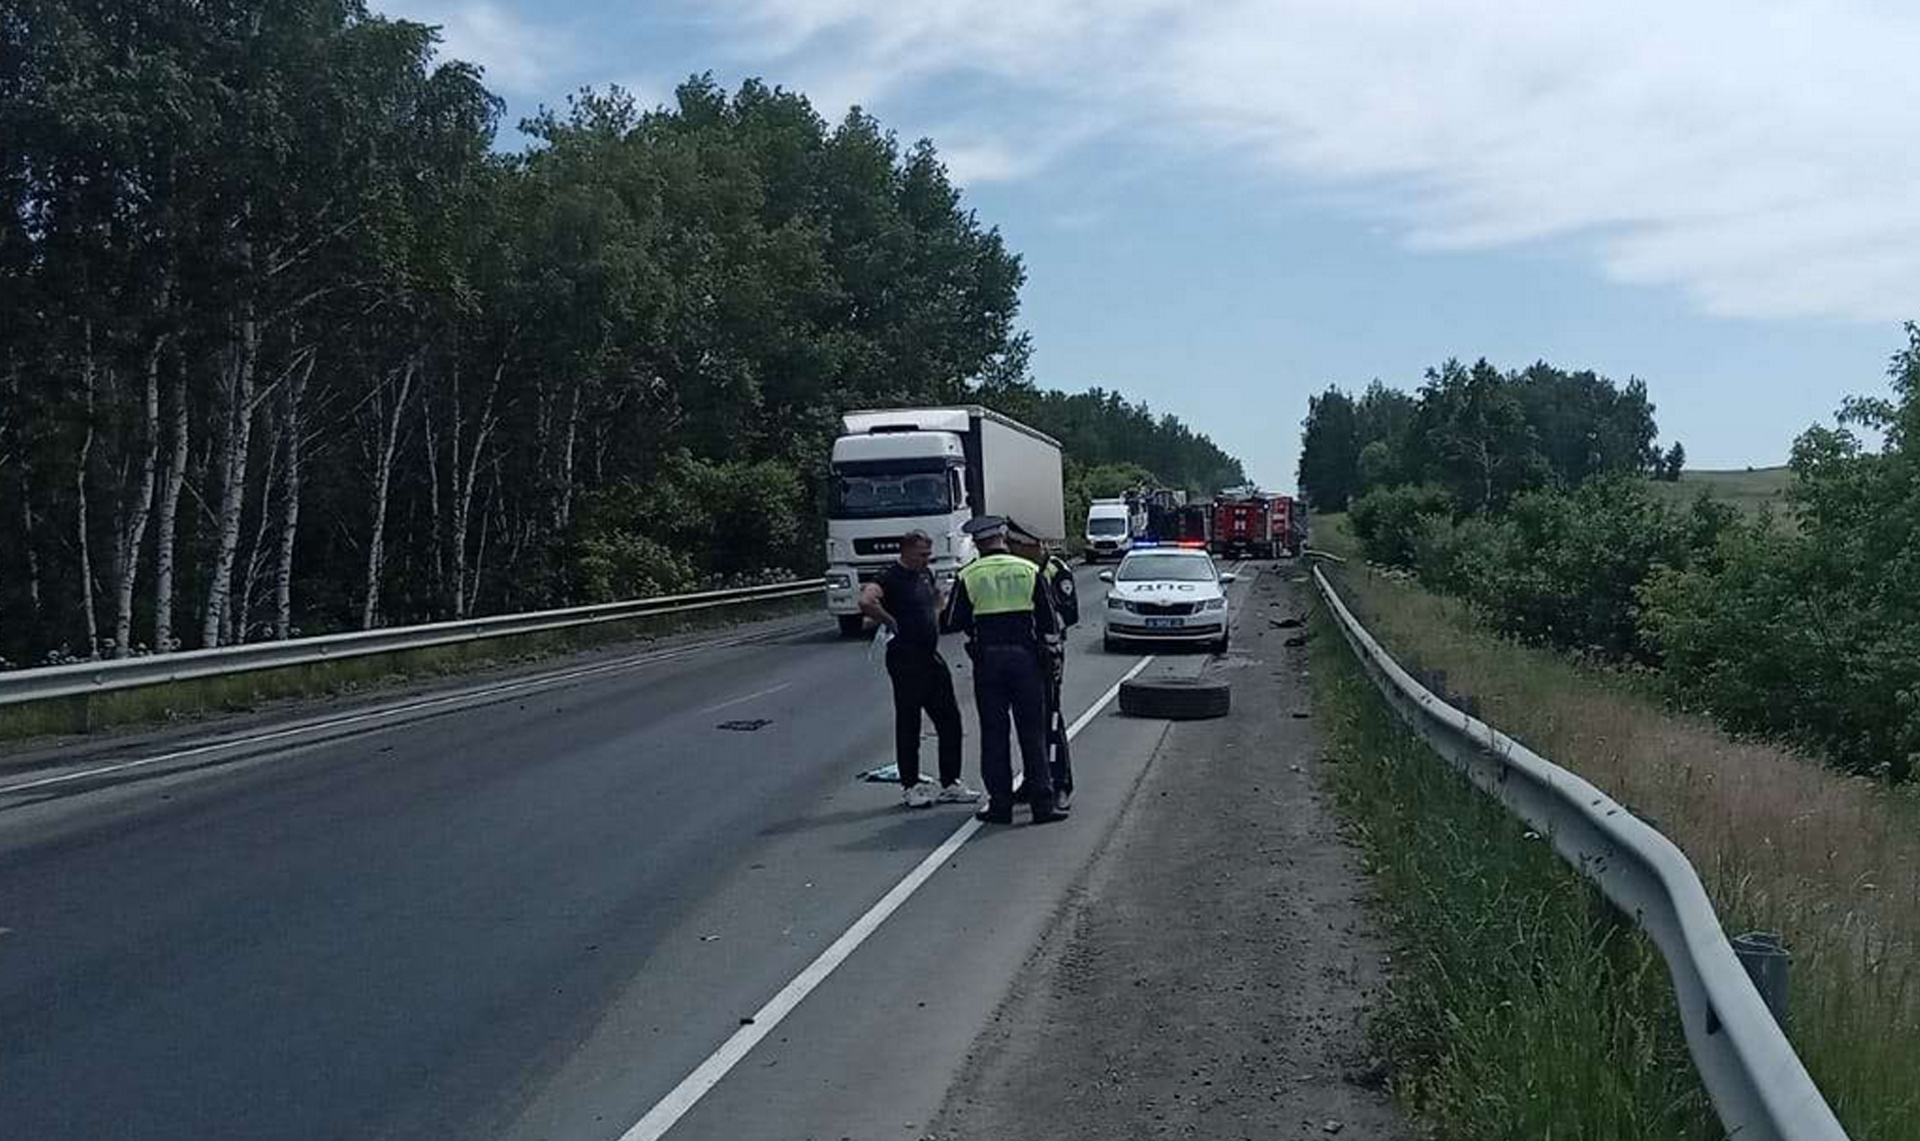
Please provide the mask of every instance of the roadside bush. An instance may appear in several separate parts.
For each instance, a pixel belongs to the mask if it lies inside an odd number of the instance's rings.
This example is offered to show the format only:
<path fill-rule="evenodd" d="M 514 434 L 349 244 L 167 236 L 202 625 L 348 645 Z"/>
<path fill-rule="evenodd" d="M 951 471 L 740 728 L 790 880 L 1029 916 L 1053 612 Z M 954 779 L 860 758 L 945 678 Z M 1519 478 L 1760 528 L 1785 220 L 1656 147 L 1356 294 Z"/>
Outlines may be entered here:
<path fill-rule="evenodd" d="M 1893 397 L 1849 399 L 1835 427 L 1813 427 L 1796 440 L 1791 465 L 1796 481 L 1789 493 L 1795 526 L 1778 528 L 1769 517 L 1726 535 L 1716 548 L 1717 560 L 1687 573 L 1656 575 L 1640 591 L 1642 637 L 1658 650 L 1673 690 L 1738 729 L 1778 734 L 1821 752 L 1850 770 L 1904 781 L 1920 766 L 1920 326 L 1908 326 L 1909 345 L 1891 364 Z M 1855 425 L 1880 434 L 1884 445 L 1871 451 L 1852 430 Z"/>
<path fill-rule="evenodd" d="M 655 479 L 644 484 L 622 483 L 584 497 L 577 517 L 574 564 L 583 596 L 603 601 L 744 581 L 776 579 L 809 566 L 807 537 L 817 532 L 803 483 L 790 467 L 779 462 L 703 461 L 682 453 L 667 457 Z"/>
<path fill-rule="evenodd" d="M 1350 525 L 1368 560 L 1386 566 L 1410 568 L 1417 565 L 1415 542 L 1424 518 L 1436 516 L 1452 518 L 1453 499 L 1445 489 L 1430 485 L 1406 485 L 1375 489 L 1353 501 L 1349 510 Z"/>
<path fill-rule="evenodd" d="M 1636 591 L 1659 567 L 1689 567 L 1698 544 L 1712 544 L 1730 520 L 1712 508 L 1699 506 L 1680 513 L 1652 495 L 1640 479 L 1628 477 L 1589 481 L 1570 494 L 1546 491 L 1518 496 L 1505 520 L 1507 541 L 1496 549 L 1499 556 L 1476 580 L 1471 599 L 1483 607 L 1502 629 L 1525 638 L 1610 657 L 1644 659 L 1648 656 L 1638 636 Z"/>
<path fill-rule="evenodd" d="M 1511 559 L 1511 529 L 1498 519 L 1480 515 L 1459 520 L 1443 515 L 1425 515 L 1418 519 L 1413 541 L 1413 557 L 1422 583 L 1439 592 L 1471 598 L 1482 595 L 1481 580 L 1496 567 Z"/>
<path fill-rule="evenodd" d="M 583 594 L 589 602 L 608 602 L 683 592 L 692 588 L 698 579 L 690 558 L 645 535 L 622 531 L 589 537 L 581 544 L 575 564 L 581 577 Z"/>

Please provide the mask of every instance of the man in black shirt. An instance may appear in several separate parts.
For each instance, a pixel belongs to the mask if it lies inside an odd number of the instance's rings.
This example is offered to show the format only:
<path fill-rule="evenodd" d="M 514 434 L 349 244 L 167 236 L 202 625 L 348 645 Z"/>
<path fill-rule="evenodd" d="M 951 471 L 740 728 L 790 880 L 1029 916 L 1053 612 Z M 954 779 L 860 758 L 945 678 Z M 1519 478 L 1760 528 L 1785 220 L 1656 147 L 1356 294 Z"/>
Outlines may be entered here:
<path fill-rule="evenodd" d="M 980 796 L 961 781 L 962 727 L 950 671 L 938 649 L 939 629 L 937 616 L 944 602 L 928 567 L 933 544 L 928 534 L 915 529 L 903 536 L 898 562 L 861 590 L 861 612 L 892 631 L 885 660 L 892 683 L 895 712 L 896 760 L 906 808 L 923 808 L 938 803 L 972 803 Z M 922 709 L 932 719 L 938 735 L 940 790 L 936 793 L 920 780 L 919 755 Z"/>

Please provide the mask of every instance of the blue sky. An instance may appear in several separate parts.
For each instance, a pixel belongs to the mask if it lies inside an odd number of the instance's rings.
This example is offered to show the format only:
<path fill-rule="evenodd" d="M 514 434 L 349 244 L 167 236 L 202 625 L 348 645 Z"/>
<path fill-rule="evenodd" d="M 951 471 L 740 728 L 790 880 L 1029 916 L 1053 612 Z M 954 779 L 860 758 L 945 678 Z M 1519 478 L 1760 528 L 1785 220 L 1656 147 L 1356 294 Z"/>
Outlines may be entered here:
<path fill-rule="evenodd" d="M 480 63 L 514 119 L 583 85 L 622 84 L 653 104 L 689 73 L 712 70 L 727 85 L 749 75 L 805 92 L 829 120 L 857 101 L 906 138 L 933 137 L 983 221 L 999 226 L 1029 268 L 1021 321 L 1034 337 L 1036 380 L 1065 390 L 1103 384 L 1180 416 L 1244 459 L 1262 485 L 1290 489 L 1307 396 L 1331 382 L 1357 388 L 1376 377 L 1407 388 L 1442 358 L 1486 356 L 1505 368 L 1541 360 L 1649 382 L 1665 438 L 1684 441 L 1693 467 L 1780 463 L 1794 435 L 1852 393 L 1880 391 L 1905 318 L 1920 319 L 1920 149 L 1911 144 L 1920 101 L 1920 7 L 1886 0 L 1638 0 L 1529 6 L 1498 0 L 938 0 L 645 0 L 641 1 L 395 0 L 385 12 L 444 25 L 448 54 Z"/>

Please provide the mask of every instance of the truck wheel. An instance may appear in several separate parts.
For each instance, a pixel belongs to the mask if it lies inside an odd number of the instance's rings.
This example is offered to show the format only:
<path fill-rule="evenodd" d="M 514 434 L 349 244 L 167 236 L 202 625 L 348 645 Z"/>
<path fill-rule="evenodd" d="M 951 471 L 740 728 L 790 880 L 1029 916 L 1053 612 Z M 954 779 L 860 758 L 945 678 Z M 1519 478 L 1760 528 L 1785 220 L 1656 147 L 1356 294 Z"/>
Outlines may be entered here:
<path fill-rule="evenodd" d="M 1153 677 L 1131 679 L 1120 684 L 1119 705 L 1122 712 L 1135 717 L 1174 720 L 1206 719 L 1225 716 L 1230 710 L 1230 685 L 1223 680 L 1212 678 Z"/>
<path fill-rule="evenodd" d="M 844 637 L 852 637 L 860 635 L 864 630 L 865 619 L 863 615 L 838 615 L 838 622 L 840 634 Z"/>

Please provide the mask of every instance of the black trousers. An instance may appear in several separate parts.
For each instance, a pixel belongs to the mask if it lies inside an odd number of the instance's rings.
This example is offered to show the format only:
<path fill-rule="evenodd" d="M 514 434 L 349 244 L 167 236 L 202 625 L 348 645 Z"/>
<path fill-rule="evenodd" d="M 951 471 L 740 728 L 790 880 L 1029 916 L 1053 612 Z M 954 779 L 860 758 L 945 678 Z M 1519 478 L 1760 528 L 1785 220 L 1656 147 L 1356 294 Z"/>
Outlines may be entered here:
<path fill-rule="evenodd" d="M 949 786 L 960 779 L 962 763 L 962 724 L 949 667 L 937 650 L 905 646 L 896 641 L 886 648 L 886 666 L 892 682 L 895 713 L 896 761 L 902 786 L 911 787 L 920 781 L 921 711 L 933 721 L 938 737 L 940 784 Z"/>
<path fill-rule="evenodd" d="M 1000 807 L 1012 804 L 1013 792 L 1009 727 L 1019 742 L 1027 797 L 1034 806 L 1051 806 L 1053 796 L 1047 756 L 1047 716 L 1046 685 L 1035 650 L 1029 647 L 982 645 L 975 658 L 974 688 L 981 731 L 982 776 L 991 806 Z"/>
<path fill-rule="evenodd" d="M 1067 735 L 1068 724 L 1062 702 L 1063 676 L 1063 662 L 1055 657 L 1047 670 L 1047 707 L 1046 712 L 1047 738 L 1052 786 L 1057 791 L 1071 791 L 1074 786 L 1070 758 L 1070 742 Z"/>

